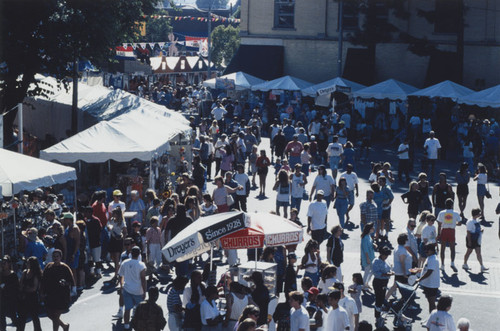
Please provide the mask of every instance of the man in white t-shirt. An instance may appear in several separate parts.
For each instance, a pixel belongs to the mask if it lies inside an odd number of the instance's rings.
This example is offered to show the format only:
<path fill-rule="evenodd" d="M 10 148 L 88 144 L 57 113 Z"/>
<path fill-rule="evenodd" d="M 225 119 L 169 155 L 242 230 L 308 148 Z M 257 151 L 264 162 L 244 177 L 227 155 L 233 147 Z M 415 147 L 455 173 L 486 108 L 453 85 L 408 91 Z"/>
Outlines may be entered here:
<path fill-rule="evenodd" d="M 339 143 L 339 138 L 336 134 L 333 137 L 332 143 L 329 144 L 326 151 L 329 158 L 330 170 L 331 168 L 333 180 L 334 179 L 336 179 L 338 168 L 342 153 L 343 153 L 343 147 L 341 143 Z"/>
<path fill-rule="evenodd" d="M 217 176 L 220 170 L 220 167 L 222 159 L 222 155 L 220 151 L 222 149 L 226 146 L 229 145 L 226 134 L 222 134 L 218 140 L 216 142 L 214 147 L 215 149 L 215 161 L 216 171 L 215 176 Z"/>
<path fill-rule="evenodd" d="M 410 168 L 409 151 L 409 143 L 408 138 L 405 138 L 401 144 L 399 145 L 397 153 L 399 159 L 398 168 L 398 177 L 399 181 L 403 181 L 403 174 L 404 172 L 406 178 L 406 182 L 410 182 L 409 172 Z"/>
<path fill-rule="evenodd" d="M 329 312 L 327 316 L 326 322 L 324 330 L 333 331 L 338 331 L 351 330 L 349 318 L 347 311 L 343 308 L 339 306 L 339 302 L 341 298 L 341 294 L 339 290 L 334 290 L 329 293 L 328 297 L 328 301 L 331 307 Z"/>
<path fill-rule="evenodd" d="M 351 164 L 347 164 L 346 168 L 346 172 L 341 175 L 341 178 L 345 178 L 347 186 L 349 192 L 348 199 L 349 207 L 348 205 L 347 216 L 347 222 L 349 222 L 349 211 L 353 208 L 355 201 L 355 196 L 357 197 L 359 196 L 359 192 L 358 185 L 359 182 L 357 174 L 353 171 L 353 165 Z"/>
<path fill-rule="evenodd" d="M 427 154 L 427 157 L 428 167 L 430 164 L 431 168 L 430 178 L 432 182 L 434 180 L 435 166 L 436 161 L 438 158 L 438 153 L 441 148 L 440 141 L 436 138 L 435 137 L 435 133 L 434 131 L 430 131 L 429 136 L 426 140 L 424 144 L 424 148 Z"/>
<path fill-rule="evenodd" d="M 345 296 L 344 290 L 344 286 L 341 282 L 334 283 L 334 288 L 339 290 L 341 294 L 341 298 L 338 303 L 339 306 L 345 309 L 349 317 L 350 324 L 353 330 L 357 330 L 359 322 L 359 313 L 356 302 L 353 298 Z"/>
<path fill-rule="evenodd" d="M 303 294 L 297 291 L 289 293 L 289 303 L 291 307 L 290 312 L 290 331 L 310 331 L 309 322 L 309 315 L 306 309 L 302 304 L 304 300 Z"/>
<path fill-rule="evenodd" d="M 317 244 L 321 244 L 324 239 L 325 235 L 325 230 L 327 222 L 327 218 L 328 210 L 326 203 L 322 201 L 324 194 L 324 190 L 318 190 L 316 194 L 316 201 L 309 204 L 307 215 L 308 219 L 308 225 L 307 232 L 310 233 L 311 237 L 319 243 Z"/>
<path fill-rule="evenodd" d="M 238 209 L 242 211 L 247 212 L 247 198 L 250 192 L 250 181 L 248 175 L 244 171 L 244 164 L 237 164 L 236 169 L 237 167 L 237 171 L 232 178 L 240 185 L 242 189 L 236 191 L 234 208 Z"/>
<path fill-rule="evenodd" d="M 118 189 L 117 189 L 113 191 L 113 201 L 109 203 L 108 208 L 108 213 L 111 214 L 114 209 L 118 207 L 120 207 L 123 213 L 124 212 L 126 211 L 126 206 L 124 202 L 120 201 L 121 197 L 123 196 L 122 192 Z"/>
<path fill-rule="evenodd" d="M 427 244 L 424 248 L 427 258 L 424 263 L 424 266 L 421 272 L 421 277 L 417 281 L 420 285 L 428 301 L 429 307 L 429 312 L 431 312 L 436 308 L 435 303 L 440 283 L 439 262 L 436 255 L 436 248 L 435 244 Z"/>
<path fill-rule="evenodd" d="M 445 251 L 448 243 L 450 248 L 451 254 L 451 267 L 455 273 L 458 271 L 454 263 L 455 257 L 455 229 L 457 225 L 460 226 L 461 217 L 459 213 L 453 210 L 453 206 L 454 202 L 450 197 L 445 202 L 446 209 L 442 210 L 438 215 L 437 219 L 438 223 L 438 237 L 441 241 L 441 249 L 440 253 L 441 263 L 441 270 L 444 270 Z"/>
<path fill-rule="evenodd" d="M 134 246 L 131 251 L 131 258 L 124 261 L 121 265 L 118 272 L 120 279 L 120 286 L 125 306 L 125 310 L 123 319 L 124 325 L 124 329 L 129 330 L 130 328 L 129 322 L 130 320 L 130 311 L 145 299 L 146 287 L 146 267 L 144 263 L 138 260 L 141 253 L 140 247 Z"/>
<path fill-rule="evenodd" d="M 430 331 L 455 331 L 455 325 L 454 320 L 451 314 L 449 314 L 452 304 L 452 297 L 448 295 L 443 295 L 438 299 L 437 309 L 432 312 L 426 322 L 425 327 Z"/>

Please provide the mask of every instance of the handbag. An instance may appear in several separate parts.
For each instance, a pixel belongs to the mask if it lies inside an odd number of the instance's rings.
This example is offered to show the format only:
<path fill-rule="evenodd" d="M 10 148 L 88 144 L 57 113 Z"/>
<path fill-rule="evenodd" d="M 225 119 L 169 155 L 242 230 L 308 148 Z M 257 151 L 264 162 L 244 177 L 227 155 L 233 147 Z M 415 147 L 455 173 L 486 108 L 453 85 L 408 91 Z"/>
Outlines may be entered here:
<path fill-rule="evenodd" d="M 485 197 L 489 199 L 493 198 L 492 197 L 492 196 L 489 189 L 489 184 L 488 182 L 488 187 L 485 193 Z"/>
<path fill-rule="evenodd" d="M 228 194 L 226 198 L 226 203 L 229 207 L 230 206 L 234 204 L 234 199 L 232 195 L 230 194 Z"/>

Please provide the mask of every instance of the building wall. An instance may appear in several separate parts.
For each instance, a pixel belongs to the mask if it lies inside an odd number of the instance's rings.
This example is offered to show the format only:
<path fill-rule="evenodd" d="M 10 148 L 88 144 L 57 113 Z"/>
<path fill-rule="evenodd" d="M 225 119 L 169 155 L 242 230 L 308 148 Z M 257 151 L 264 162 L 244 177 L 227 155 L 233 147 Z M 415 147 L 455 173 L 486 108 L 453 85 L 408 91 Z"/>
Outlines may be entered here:
<path fill-rule="evenodd" d="M 295 0 L 295 29 L 274 29 L 274 0 L 242 0 L 241 29 L 242 44 L 272 45 L 284 45 L 284 73 L 315 83 L 327 80 L 337 76 L 338 36 L 338 2 L 333 0 Z M 465 42 L 464 61 L 464 85 L 476 89 L 490 87 L 500 83 L 500 0 L 463 0 L 466 10 L 464 38 Z M 397 79 L 417 87 L 423 87 L 430 57 L 417 56 L 408 50 L 408 45 L 396 41 L 390 43 L 377 45 L 376 58 L 376 81 L 382 81 L 389 78 Z M 411 15 L 408 20 L 400 20 L 391 16 L 390 21 L 401 30 L 417 37 L 425 37 L 429 40 L 435 42 L 439 49 L 454 52 L 456 48 L 456 34 L 434 33 L 434 25 L 417 14 L 418 10 L 433 11 L 435 6 L 435 0 L 406 0 L 406 5 Z M 344 64 L 348 47 L 360 47 L 344 43 L 343 54 Z M 360 22 L 364 18 L 360 14 Z"/>

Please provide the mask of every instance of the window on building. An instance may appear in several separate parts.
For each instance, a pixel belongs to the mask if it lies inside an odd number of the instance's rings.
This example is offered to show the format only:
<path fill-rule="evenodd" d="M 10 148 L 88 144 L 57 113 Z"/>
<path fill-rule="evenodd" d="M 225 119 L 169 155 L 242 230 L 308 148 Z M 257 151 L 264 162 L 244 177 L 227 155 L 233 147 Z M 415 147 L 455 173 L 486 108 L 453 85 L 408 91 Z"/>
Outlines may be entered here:
<path fill-rule="evenodd" d="M 276 28 L 284 28 L 293 29 L 294 27 L 295 0 L 275 0 L 274 26 Z"/>
<path fill-rule="evenodd" d="M 350 1 L 344 1 L 343 4 L 343 29 L 346 30 L 357 30 L 359 27 L 359 10 L 358 3 Z"/>
<path fill-rule="evenodd" d="M 450 33 L 450 34 L 458 32 L 458 24 L 457 24 L 459 12 L 459 1 L 455 0 L 435 0 L 435 15 L 434 32 L 437 33 Z"/>

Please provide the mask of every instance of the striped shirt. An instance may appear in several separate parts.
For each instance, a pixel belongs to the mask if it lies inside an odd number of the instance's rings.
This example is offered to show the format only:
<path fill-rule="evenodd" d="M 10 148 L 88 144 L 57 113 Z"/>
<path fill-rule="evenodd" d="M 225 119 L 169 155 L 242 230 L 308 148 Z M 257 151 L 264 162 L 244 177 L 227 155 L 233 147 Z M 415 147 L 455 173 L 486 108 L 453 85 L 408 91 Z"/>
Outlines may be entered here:
<path fill-rule="evenodd" d="M 175 311 L 175 305 L 178 305 L 182 307 L 182 302 L 180 296 L 183 292 L 177 290 L 173 287 L 171 287 L 167 295 L 167 308 L 170 313 L 176 312 Z"/>
<path fill-rule="evenodd" d="M 159 244 L 161 243 L 160 239 L 161 235 L 161 231 L 159 227 L 151 227 L 147 230 L 146 235 L 146 239 L 148 244 Z"/>

